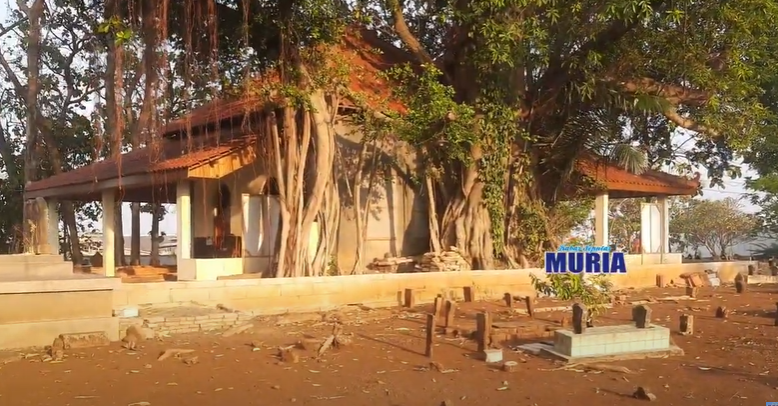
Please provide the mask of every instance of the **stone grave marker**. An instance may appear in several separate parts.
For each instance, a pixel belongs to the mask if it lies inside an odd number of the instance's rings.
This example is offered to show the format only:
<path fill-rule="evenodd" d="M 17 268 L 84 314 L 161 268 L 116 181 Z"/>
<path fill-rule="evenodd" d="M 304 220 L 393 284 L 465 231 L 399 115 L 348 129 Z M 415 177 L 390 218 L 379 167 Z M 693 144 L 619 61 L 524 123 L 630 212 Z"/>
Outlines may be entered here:
<path fill-rule="evenodd" d="M 692 335 L 694 330 L 693 323 L 694 320 L 693 315 L 685 314 L 680 315 L 680 334 L 685 335 Z"/>
<path fill-rule="evenodd" d="M 586 331 L 588 316 L 588 312 L 586 306 L 580 303 L 575 303 L 572 308 L 572 316 L 573 332 L 576 334 L 582 334 Z"/>
<path fill-rule="evenodd" d="M 650 326 L 652 310 L 646 305 L 638 305 L 633 308 L 633 316 L 635 320 L 636 327 L 642 329 L 647 328 Z"/>

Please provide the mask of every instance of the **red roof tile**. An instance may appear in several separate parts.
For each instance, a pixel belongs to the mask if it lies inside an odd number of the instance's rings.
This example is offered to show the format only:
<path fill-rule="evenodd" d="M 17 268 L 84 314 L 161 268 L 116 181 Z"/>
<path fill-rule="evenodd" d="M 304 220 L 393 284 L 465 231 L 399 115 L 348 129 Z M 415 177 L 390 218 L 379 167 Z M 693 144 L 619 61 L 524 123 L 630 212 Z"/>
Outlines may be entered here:
<path fill-rule="evenodd" d="M 586 156 L 576 161 L 576 170 L 581 173 L 605 185 L 610 192 L 628 192 L 646 195 L 695 195 L 698 191 L 700 184 L 699 180 L 693 180 L 659 171 L 649 170 L 639 175 L 630 172 L 612 163 L 607 162 L 604 158 L 598 159 L 592 156 Z"/>
<path fill-rule="evenodd" d="M 115 179 L 119 179 L 124 176 L 159 173 L 177 170 L 189 169 L 214 160 L 246 147 L 254 135 L 245 135 L 222 141 L 217 145 L 215 139 L 192 139 L 191 145 L 185 140 L 165 140 L 158 145 L 146 147 L 126 153 L 117 158 L 110 158 L 29 184 L 25 188 L 26 193 L 59 187 L 80 185 Z"/>
<path fill-rule="evenodd" d="M 331 63 L 344 63 L 351 67 L 348 84 L 348 88 L 370 107 L 375 108 L 385 107 L 390 110 L 398 112 L 405 112 L 407 108 L 393 96 L 392 87 L 384 77 L 384 73 L 391 68 L 407 63 L 413 63 L 414 59 L 406 52 L 380 39 L 375 32 L 364 29 L 348 31 L 339 44 L 330 46 L 330 50 L 334 55 Z M 242 116 L 259 111 L 265 107 L 267 100 L 261 95 L 252 95 L 236 100 L 216 100 L 194 110 L 182 118 L 172 121 L 161 130 L 162 135 L 168 135 Z M 267 86 L 279 80 L 274 75 L 266 76 L 255 79 L 255 84 Z M 340 103 L 353 106 L 354 100 L 345 100 Z"/>

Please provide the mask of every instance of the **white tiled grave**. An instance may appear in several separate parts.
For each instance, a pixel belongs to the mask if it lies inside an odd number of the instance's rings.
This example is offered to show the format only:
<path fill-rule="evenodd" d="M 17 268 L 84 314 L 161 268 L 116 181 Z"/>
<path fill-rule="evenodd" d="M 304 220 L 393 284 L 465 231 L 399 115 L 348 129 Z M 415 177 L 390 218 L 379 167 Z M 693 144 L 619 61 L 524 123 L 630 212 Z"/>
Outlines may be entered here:
<path fill-rule="evenodd" d="M 634 325 L 615 325 L 615 326 L 588 327 L 583 334 L 576 334 L 568 330 L 556 330 L 553 351 L 561 355 L 572 358 L 598 357 L 631 353 L 638 353 L 664 351 L 671 350 L 670 329 L 661 326 L 651 325 L 645 329 L 638 328 Z"/>

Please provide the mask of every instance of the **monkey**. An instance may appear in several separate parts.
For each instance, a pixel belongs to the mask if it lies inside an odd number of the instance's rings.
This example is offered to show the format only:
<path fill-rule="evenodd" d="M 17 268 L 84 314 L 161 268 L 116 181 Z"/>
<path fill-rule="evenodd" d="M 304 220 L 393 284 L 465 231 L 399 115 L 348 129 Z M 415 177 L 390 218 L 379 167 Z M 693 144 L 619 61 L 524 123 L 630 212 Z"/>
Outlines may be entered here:
<path fill-rule="evenodd" d="M 127 328 L 125 336 L 122 340 L 123 344 L 121 345 L 125 348 L 129 350 L 135 350 L 138 342 L 145 340 L 145 336 L 140 326 L 132 325 Z"/>
<path fill-rule="evenodd" d="M 55 338 L 51 346 L 49 355 L 56 361 L 61 361 L 64 357 L 64 352 L 68 347 L 65 340 L 64 336 L 61 334 Z"/>

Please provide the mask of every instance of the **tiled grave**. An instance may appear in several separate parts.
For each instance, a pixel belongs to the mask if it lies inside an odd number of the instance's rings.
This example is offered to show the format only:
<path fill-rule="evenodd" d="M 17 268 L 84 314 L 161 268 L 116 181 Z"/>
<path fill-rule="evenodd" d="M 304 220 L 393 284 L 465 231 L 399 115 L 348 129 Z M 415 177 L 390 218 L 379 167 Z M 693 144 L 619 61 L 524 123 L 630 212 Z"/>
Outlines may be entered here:
<path fill-rule="evenodd" d="M 564 359 L 570 360 L 588 358 L 624 358 L 661 355 L 669 355 L 682 353 L 681 349 L 671 344 L 669 329 L 661 326 L 651 325 L 646 328 L 638 328 L 634 325 L 616 325 L 587 328 L 583 334 L 576 334 L 569 330 L 556 330 L 553 348 L 547 347 L 543 350 Z"/>
<path fill-rule="evenodd" d="M 670 332 L 667 328 L 653 325 L 646 328 L 640 329 L 632 325 L 618 325 L 614 326 L 591 327 L 582 334 L 576 334 L 568 330 L 558 330 L 555 335 L 554 350 L 562 354 L 573 357 L 585 357 L 607 355 L 629 352 L 665 350 L 669 348 L 669 340 Z"/>

